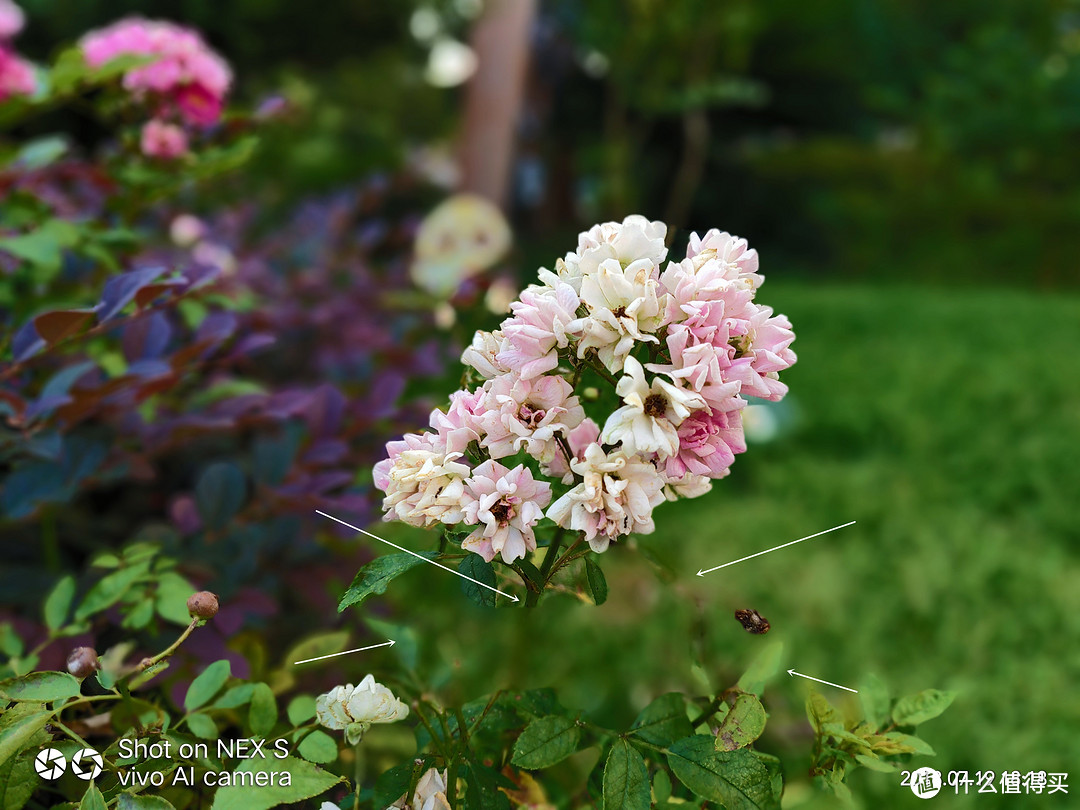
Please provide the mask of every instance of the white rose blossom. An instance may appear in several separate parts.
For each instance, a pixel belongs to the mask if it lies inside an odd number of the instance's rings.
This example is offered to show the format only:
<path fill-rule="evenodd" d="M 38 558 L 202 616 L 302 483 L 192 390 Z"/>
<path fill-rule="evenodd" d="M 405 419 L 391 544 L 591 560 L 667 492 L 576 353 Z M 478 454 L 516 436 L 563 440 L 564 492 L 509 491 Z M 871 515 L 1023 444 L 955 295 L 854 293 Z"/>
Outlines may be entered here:
<path fill-rule="evenodd" d="M 695 410 L 705 408 L 707 404 L 701 395 L 679 387 L 658 377 L 654 378 L 651 385 L 645 380 L 643 367 L 634 357 L 628 357 L 625 366 L 626 374 L 620 379 L 616 390 L 626 404 L 611 414 L 603 428 L 602 439 L 607 444 L 621 444 L 626 453 L 658 453 L 664 457 L 677 455 L 679 447 L 678 426 Z"/>
<path fill-rule="evenodd" d="M 403 795 L 385 810 L 432 810 L 450 810 L 450 806 L 446 796 L 448 784 L 448 774 L 446 769 L 439 771 L 434 768 L 430 768 L 420 777 L 413 792 L 413 797 L 411 805 L 407 802 L 408 796 Z"/>
<path fill-rule="evenodd" d="M 316 699 L 316 720 L 330 730 L 345 730 L 349 744 L 356 744 L 371 725 L 378 723 L 392 723 L 405 718 L 409 712 L 409 708 L 385 686 L 375 681 L 373 676 L 369 674 L 355 688 L 351 683 L 336 687 Z"/>

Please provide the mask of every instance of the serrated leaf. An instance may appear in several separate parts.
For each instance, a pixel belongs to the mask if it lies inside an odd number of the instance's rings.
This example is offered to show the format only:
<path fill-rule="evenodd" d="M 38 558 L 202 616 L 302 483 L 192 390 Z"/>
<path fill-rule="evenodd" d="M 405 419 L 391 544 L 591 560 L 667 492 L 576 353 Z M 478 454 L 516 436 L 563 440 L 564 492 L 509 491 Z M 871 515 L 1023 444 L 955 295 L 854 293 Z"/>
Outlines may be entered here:
<path fill-rule="evenodd" d="M 338 746 L 334 739 L 324 732 L 317 729 L 306 735 L 297 748 L 298 753 L 305 759 L 317 763 L 324 764 L 332 762 L 337 759 L 339 752 Z"/>
<path fill-rule="evenodd" d="M 84 794 L 79 804 L 79 810 L 107 810 L 107 806 L 101 791 L 97 788 L 95 784 L 91 783 Z"/>
<path fill-rule="evenodd" d="M 686 704 L 682 694 L 672 692 L 662 695 L 649 704 L 639 715 L 631 728 L 631 733 L 649 743 L 663 747 L 669 745 L 674 741 L 693 734 L 693 728 L 686 714 Z"/>
<path fill-rule="evenodd" d="M 0 727 L 0 764 L 5 763 L 30 743 L 34 736 L 41 731 L 54 714 L 49 711 L 38 711 L 14 716 L 13 719 L 6 722 Z M 16 710 L 8 708 L 0 719 L 4 719 Z"/>
<path fill-rule="evenodd" d="M 21 810 L 28 802 L 42 781 L 35 772 L 30 750 L 25 755 L 11 758 L 5 763 L 0 765 L 0 807 L 4 810 Z"/>
<path fill-rule="evenodd" d="M 497 771 L 471 759 L 467 768 L 466 775 L 467 782 L 465 806 L 472 810 L 510 810 L 509 798 L 499 787 L 504 780 L 501 774 Z M 528 778 L 528 774 L 522 774 L 523 779 Z"/>
<path fill-rule="evenodd" d="M 411 761 L 393 767 L 385 771 L 376 778 L 373 792 L 374 796 L 374 807 L 387 808 L 408 792 L 414 769 L 414 765 Z"/>
<path fill-rule="evenodd" d="M 512 761 L 517 766 L 531 770 L 546 768 L 566 758 L 575 752 L 580 738 L 580 729 L 575 720 L 565 717 L 553 715 L 536 719 L 527 726 L 515 743 Z"/>
<path fill-rule="evenodd" d="M 217 700 L 212 704 L 211 708 L 218 709 L 226 709 L 237 708 L 247 704 L 250 700 L 254 689 L 254 685 L 250 683 L 243 683 L 230 688 Z"/>
<path fill-rule="evenodd" d="M 479 554 L 469 554 L 459 564 L 458 571 L 468 577 L 490 587 L 485 588 L 467 579 L 461 579 L 461 587 L 462 591 L 470 601 L 485 607 L 494 607 L 496 593 L 488 588 L 495 587 L 496 577 L 492 564 L 486 561 Z"/>
<path fill-rule="evenodd" d="M 601 605 L 607 600 L 608 594 L 608 587 L 604 573 L 598 564 L 589 557 L 585 557 L 585 561 L 586 575 L 590 591 L 594 602 L 597 606 Z"/>
<path fill-rule="evenodd" d="M 641 754 L 623 739 L 618 739 L 612 746 L 605 763 L 603 778 L 603 810 L 649 810 L 651 801 L 650 789 L 647 766 Z"/>
<path fill-rule="evenodd" d="M 371 595 L 382 594 L 393 579 L 411 569 L 422 564 L 424 560 L 407 553 L 396 553 L 379 556 L 361 568 L 339 603 L 338 608 L 339 613 L 349 606 L 359 605 Z M 437 556 L 437 551 L 417 552 L 422 558 L 430 560 Z"/>
<path fill-rule="evenodd" d="M 264 683 L 258 683 L 254 685 L 250 703 L 249 718 L 250 728 L 255 735 L 261 737 L 268 735 L 277 721 L 277 708 L 275 696 L 269 686 Z"/>
<path fill-rule="evenodd" d="M 184 707 L 186 711 L 190 712 L 201 707 L 211 700 L 224 685 L 230 675 L 231 669 L 230 662 L 226 659 L 221 659 L 210 664 L 193 680 L 188 689 L 184 699 Z"/>
<path fill-rule="evenodd" d="M 174 572 L 166 572 L 159 575 L 157 579 L 154 606 L 157 612 L 162 618 L 177 624 L 186 625 L 190 623 L 191 618 L 186 605 L 187 599 L 196 591 L 195 587 L 182 576 Z"/>
<path fill-rule="evenodd" d="M 890 732 L 882 736 L 895 745 L 901 746 L 904 750 L 898 752 L 894 751 L 882 752 L 883 753 L 912 753 L 930 756 L 936 756 L 936 751 L 924 740 L 918 737 L 897 732 Z M 877 752 L 878 746 L 872 743 L 872 747 Z"/>
<path fill-rule="evenodd" d="M 747 693 L 737 695 L 727 714 L 720 725 L 716 738 L 716 749 L 722 751 L 734 751 L 747 746 L 754 742 L 763 733 L 766 723 L 766 714 L 763 706 L 755 695 Z"/>
<path fill-rule="evenodd" d="M 948 708 L 956 697 L 957 692 L 928 689 L 913 695 L 907 696 L 898 700 L 892 711 L 893 721 L 899 726 L 915 726 L 938 716 Z"/>
<path fill-rule="evenodd" d="M 69 614 L 76 587 L 75 579 L 70 574 L 62 578 L 52 589 L 45 601 L 43 610 L 46 626 L 53 631 L 59 630 L 65 623 Z"/>
<path fill-rule="evenodd" d="M 218 789 L 213 801 L 212 810 L 263 810 L 283 804 L 295 804 L 322 794 L 341 782 L 343 778 L 331 774 L 304 760 L 289 756 L 282 759 L 247 759 L 236 768 L 235 773 L 262 772 L 268 774 L 265 786 L 232 784 Z M 281 774 L 290 773 L 291 781 L 288 786 L 284 786 L 280 777 L 272 779 L 268 776 L 272 774 Z"/>
<path fill-rule="evenodd" d="M 206 526 L 213 529 L 223 528 L 241 509 L 247 497 L 247 487 L 245 475 L 236 465 L 229 462 L 217 462 L 207 467 L 198 480 L 195 491 L 195 503 L 201 519 Z"/>
<path fill-rule="evenodd" d="M 69 673 L 54 671 L 34 672 L 24 676 L 0 681 L 0 695 L 12 701 L 50 702 L 80 695 L 80 682 Z"/>
<path fill-rule="evenodd" d="M 770 642 L 758 653 L 737 683 L 737 688 L 741 691 L 754 694 L 760 697 L 767 682 L 780 672 L 783 659 L 783 642 L 777 639 Z"/>
<path fill-rule="evenodd" d="M 745 748 L 730 752 L 715 751 L 713 737 L 705 735 L 692 735 L 676 742 L 669 748 L 668 761 L 675 776 L 689 789 L 706 800 L 717 802 L 728 810 L 777 810 L 779 803 L 774 791 L 773 776 L 768 766 L 749 749 Z"/>

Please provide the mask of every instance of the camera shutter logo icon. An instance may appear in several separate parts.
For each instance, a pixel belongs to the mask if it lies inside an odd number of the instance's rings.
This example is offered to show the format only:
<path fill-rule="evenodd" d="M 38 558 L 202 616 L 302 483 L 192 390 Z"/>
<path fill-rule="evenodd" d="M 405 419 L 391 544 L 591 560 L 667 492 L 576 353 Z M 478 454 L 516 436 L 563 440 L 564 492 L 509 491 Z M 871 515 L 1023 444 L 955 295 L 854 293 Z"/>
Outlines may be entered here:
<path fill-rule="evenodd" d="M 64 756 L 59 750 L 50 748 L 40 750 L 34 759 L 34 768 L 38 775 L 47 780 L 54 780 L 62 776 L 66 768 L 66 760 Z"/>
<path fill-rule="evenodd" d="M 78 752 L 72 757 L 71 764 L 72 773 L 82 780 L 89 781 L 95 779 L 103 770 L 103 759 L 97 751 L 91 748 L 87 748 Z"/>

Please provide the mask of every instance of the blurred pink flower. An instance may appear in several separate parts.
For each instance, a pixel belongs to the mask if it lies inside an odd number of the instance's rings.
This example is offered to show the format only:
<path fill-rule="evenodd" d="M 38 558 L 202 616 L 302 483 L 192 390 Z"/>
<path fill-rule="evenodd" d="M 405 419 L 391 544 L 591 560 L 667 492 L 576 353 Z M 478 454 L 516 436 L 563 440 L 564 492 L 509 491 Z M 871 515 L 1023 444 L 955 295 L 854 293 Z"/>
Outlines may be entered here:
<path fill-rule="evenodd" d="M 2 45 L 0 45 L 0 103 L 14 96 L 32 95 L 36 88 L 36 81 L 33 66 Z"/>
<path fill-rule="evenodd" d="M 145 156 L 171 160 L 182 156 L 188 152 L 188 138 L 186 132 L 178 125 L 164 122 L 158 119 L 152 119 L 143 126 L 140 141 L 140 148 Z"/>
<path fill-rule="evenodd" d="M 11 39 L 22 30 L 25 20 L 25 15 L 19 6 L 9 0 L 0 0 L 0 39 L 5 41 Z"/>
<path fill-rule="evenodd" d="M 138 55 L 152 57 L 149 63 L 132 68 L 124 74 L 123 86 L 139 96 L 152 96 L 154 101 L 162 102 L 190 124 L 204 126 L 215 123 L 220 117 L 226 95 L 232 82 L 232 74 L 226 62 L 208 46 L 198 33 L 169 22 L 148 20 L 135 17 L 121 20 L 105 28 L 90 32 L 83 37 L 80 44 L 87 64 L 98 67 L 121 55 Z"/>

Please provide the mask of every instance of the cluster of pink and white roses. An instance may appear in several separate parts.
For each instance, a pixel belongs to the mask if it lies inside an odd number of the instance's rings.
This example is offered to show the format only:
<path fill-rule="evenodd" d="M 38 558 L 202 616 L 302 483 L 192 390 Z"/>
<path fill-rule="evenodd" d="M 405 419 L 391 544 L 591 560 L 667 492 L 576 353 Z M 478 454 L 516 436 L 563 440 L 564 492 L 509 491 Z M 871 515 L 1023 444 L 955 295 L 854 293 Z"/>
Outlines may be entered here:
<path fill-rule="evenodd" d="M 188 148 L 187 126 L 205 127 L 216 123 L 220 118 L 233 76 L 225 60 L 210 48 L 197 32 L 169 22 L 127 17 L 105 28 L 90 32 L 81 39 L 80 47 L 87 64 L 97 68 L 121 56 L 143 57 L 146 61 L 126 71 L 123 77 L 123 86 L 141 101 L 150 105 L 155 117 L 144 125 L 141 138 L 141 149 L 146 155 L 161 158 L 176 158 L 186 153 Z"/>
<path fill-rule="evenodd" d="M 388 443 L 388 458 L 375 466 L 375 483 L 385 494 L 383 516 L 423 528 L 444 524 L 472 528 L 461 545 L 488 560 L 516 561 L 537 548 L 534 527 L 545 516 L 564 529 L 581 532 L 597 553 L 622 535 L 653 532 L 652 510 L 663 500 L 704 495 L 745 448 L 741 420 L 746 395 L 778 401 L 787 391 L 777 374 L 795 362 L 790 321 L 753 300 L 763 281 L 756 252 L 744 240 L 717 230 L 692 235 L 684 258 L 666 263 L 665 224 L 630 215 L 621 223 L 603 223 L 580 235 L 577 250 L 539 274 L 539 283 L 524 290 L 498 331 L 477 333 L 461 360 L 484 380 L 476 389 L 455 392 L 447 409 L 432 412 L 429 431 Z M 609 413 L 588 415 L 584 404 L 603 402 L 597 386 L 612 385 L 622 404 Z"/>
<path fill-rule="evenodd" d="M 0 0 L 0 103 L 14 96 L 25 96 L 34 93 L 36 86 L 35 73 L 32 65 L 16 53 L 11 45 L 11 41 L 22 29 L 25 22 L 25 17 L 20 7 L 9 0 Z"/>

